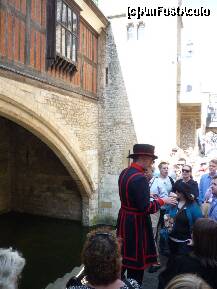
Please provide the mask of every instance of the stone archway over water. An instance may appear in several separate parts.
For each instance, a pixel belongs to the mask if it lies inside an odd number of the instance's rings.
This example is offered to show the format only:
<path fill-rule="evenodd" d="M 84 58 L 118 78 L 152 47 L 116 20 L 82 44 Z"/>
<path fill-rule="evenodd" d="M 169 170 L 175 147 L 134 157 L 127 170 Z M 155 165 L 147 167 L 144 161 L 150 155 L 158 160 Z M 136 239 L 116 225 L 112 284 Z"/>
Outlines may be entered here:
<path fill-rule="evenodd" d="M 84 165 L 83 165 L 78 153 L 76 152 L 76 148 L 72 148 L 71 144 L 68 141 L 61 132 L 61 130 L 54 126 L 43 118 L 43 113 L 39 115 L 21 104 L 11 99 L 7 99 L 2 95 L 0 95 L 0 115 L 23 127 L 36 136 L 46 144 L 58 157 L 64 165 L 67 170 L 72 178 L 75 182 L 80 193 L 82 198 L 82 218 L 83 224 L 88 225 L 90 220 L 89 219 L 89 201 L 92 197 L 94 190 L 94 186 Z"/>

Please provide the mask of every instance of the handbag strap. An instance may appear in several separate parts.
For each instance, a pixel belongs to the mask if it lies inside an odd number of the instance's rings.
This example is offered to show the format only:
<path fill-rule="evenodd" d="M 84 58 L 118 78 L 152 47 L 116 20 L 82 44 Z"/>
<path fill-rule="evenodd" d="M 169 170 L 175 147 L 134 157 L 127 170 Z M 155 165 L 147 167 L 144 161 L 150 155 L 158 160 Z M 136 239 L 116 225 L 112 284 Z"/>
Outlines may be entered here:
<path fill-rule="evenodd" d="M 149 186 L 151 189 L 151 187 L 157 178 L 158 177 L 153 177 L 153 179 L 149 182 Z"/>

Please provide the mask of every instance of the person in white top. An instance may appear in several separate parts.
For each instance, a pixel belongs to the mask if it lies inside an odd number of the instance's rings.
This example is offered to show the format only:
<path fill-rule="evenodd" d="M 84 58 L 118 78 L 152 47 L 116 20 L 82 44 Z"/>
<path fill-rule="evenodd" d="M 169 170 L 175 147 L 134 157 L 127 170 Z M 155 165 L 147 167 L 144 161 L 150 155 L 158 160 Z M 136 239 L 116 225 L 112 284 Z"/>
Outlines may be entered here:
<path fill-rule="evenodd" d="M 150 191 L 152 195 L 156 195 L 159 197 L 168 197 L 169 193 L 172 191 L 172 187 L 174 183 L 173 179 L 172 178 L 168 176 L 168 170 L 169 172 L 168 163 L 166 162 L 161 162 L 158 166 L 160 174 L 160 176 L 158 177 L 156 176 L 151 179 L 150 184 Z"/>

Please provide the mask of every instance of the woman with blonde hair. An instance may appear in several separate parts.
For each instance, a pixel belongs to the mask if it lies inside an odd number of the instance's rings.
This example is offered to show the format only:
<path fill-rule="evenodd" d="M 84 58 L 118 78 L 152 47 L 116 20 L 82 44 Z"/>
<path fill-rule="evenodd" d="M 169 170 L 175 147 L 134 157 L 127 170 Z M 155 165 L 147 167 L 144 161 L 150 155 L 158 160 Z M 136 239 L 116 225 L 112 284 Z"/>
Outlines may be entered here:
<path fill-rule="evenodd" d="M 180 274 L 172 279 L 166 287 L 165 289 L 212 289 L 203 279 L 198 276 L 194 274 Z"/>

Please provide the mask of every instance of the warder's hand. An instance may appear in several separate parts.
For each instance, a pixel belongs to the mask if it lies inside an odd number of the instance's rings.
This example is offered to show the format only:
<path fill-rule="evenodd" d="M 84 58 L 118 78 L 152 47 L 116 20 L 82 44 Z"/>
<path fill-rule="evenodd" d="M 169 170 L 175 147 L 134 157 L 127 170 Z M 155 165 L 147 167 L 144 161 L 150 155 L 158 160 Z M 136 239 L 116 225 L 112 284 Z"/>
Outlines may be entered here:
<path fill-rule="evenodd" d="M 174 205 L 178 204 L 177 203 L 177 202 L 176 198 L 172 197 L 165 197 L 161 199 L 163 200 L 165 204 Z"/>
<path fill-rule="evenodd" d="M 169 195 L 171 197 L 177 198 L 177 194 L 173 192 L 170 192 Z"/>

